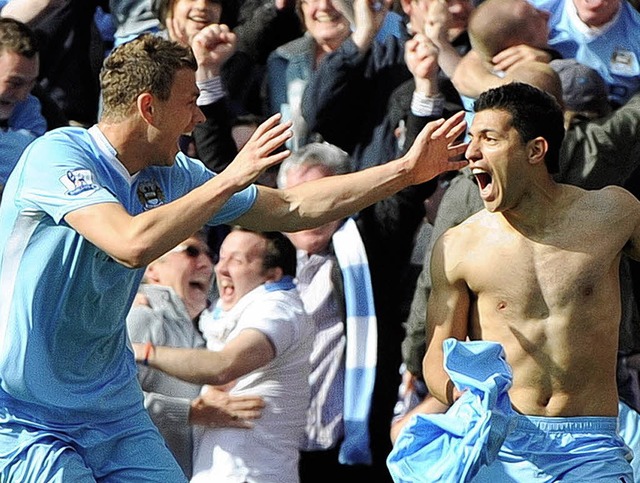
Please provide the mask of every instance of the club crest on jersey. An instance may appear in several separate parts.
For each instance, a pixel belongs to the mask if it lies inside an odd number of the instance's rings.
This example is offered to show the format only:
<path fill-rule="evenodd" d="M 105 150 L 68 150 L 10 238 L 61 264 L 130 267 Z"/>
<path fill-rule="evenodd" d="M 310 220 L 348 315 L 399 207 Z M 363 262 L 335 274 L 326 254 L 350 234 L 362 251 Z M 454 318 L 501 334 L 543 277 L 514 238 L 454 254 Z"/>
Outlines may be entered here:
<path fill-rule="evenodd" d="M 87 195 L 91 192 L 101 188 L 93 182 L 93 175 L 91 171 L 87 169 L 78 169 L 76 170 L 68 170 L 65 176 L 61 176 L 60 180 L 67 189 L 66 195 L 75 196 L 83 194 Z"/>
<path fill-rule="evenodd" d="M 161 188 L 155 180 L 141 181 L 137 189 L 137 194 L 139 199 L 142 204 L 145 211 L 152 209 L 163 204 L 164 204 L 165 198 L 164 194 Z"/>
<path fill-rule="evenodd" d="M 628 77 L 636 76 L 640 74 L 640 68 L 637 57 L 633 51 L 628 50 L 618 47 L 612 55 L 610 61 L 610 69 L 613 74 Z"/>

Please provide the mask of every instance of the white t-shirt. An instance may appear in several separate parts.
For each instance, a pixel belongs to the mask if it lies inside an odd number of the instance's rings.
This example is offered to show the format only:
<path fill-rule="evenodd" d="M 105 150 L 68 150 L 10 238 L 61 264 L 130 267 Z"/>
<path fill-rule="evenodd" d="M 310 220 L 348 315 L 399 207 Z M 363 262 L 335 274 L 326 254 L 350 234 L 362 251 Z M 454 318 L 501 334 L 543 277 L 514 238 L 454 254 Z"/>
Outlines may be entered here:
<path fill-rule="evenodd" d="M 233 339 L 245 329 L 259 330 L 269 338 L 276 351 L 276 357 L 265 366 L 240 378 L 230 393 L 234 395 L 254 395 L 263 397 L 266 404 L 261 417 L 254 421 L 255 426 L 251 429 L 223 428 L 198 428 L 194 437 L 194 469 L 192 482 L 241 483 L 298 483 L 299 448 L 304 440 L 307 410 L 310 394 L 308 380 L 310 369 L 309 361 L 313 337 L 313 329 L 296 289 L 270 291 L 267 283 L 248 293 L 228 312 L 218 319 L 208 312 L 201 317 L 201 328 L 210 350 L 219 350 L 221 345 Z"/>

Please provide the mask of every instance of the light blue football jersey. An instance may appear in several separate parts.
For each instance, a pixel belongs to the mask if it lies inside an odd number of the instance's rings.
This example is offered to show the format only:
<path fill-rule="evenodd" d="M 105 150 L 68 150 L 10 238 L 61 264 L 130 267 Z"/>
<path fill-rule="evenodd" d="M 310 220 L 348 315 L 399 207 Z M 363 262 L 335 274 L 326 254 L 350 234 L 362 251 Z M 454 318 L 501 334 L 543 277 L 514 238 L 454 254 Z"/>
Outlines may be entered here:
<path fill-rule="evenodd" d="M 622 0 L 619 12 L 609 25 L 605 26 L 599 35 L 588 31 L 584 25 L 577 21 L 573 0 L 528 0 L 536 8 L 550 12 L 549 26 L 550 30 L 549 46 L 559 52 L 563 58 L 573 58 L 597 71 L 603 78 L 609 89 L 609 100 L 618 105 L 622 105 L 636 92 L 640 89 L 640 21 L 640 13 L 633 8 L 629 2 Z"/>
<path fill-rule="evenodd" d="M 179 153 L 172 167 L 149 167 L 131 176 L 116 158 L 116 152 L 95 125 L 89 130 L 67 127 L 51 131 L 31 144 L 20 159 L 5 188 L 0 209 L 0 405 L 32 415 L 38 421 L 86 422 L 88 415 L 97 420 L 119 419 L 140 409 L 142 395 L 136 376 L 137 370 L 128 342 L 125 319 L 143 274 L 143 269 L 131 269 L 122 265 L 80 235 L 64 221 L 65 214 L 96 203 L 119 203 L 133 216 L 176 199 L 215 176 L 200 162 Z M 255 202 L 258 188 L 251 186 L 231 197 L 210 224 L 229 222 L 246 212 Z"/>

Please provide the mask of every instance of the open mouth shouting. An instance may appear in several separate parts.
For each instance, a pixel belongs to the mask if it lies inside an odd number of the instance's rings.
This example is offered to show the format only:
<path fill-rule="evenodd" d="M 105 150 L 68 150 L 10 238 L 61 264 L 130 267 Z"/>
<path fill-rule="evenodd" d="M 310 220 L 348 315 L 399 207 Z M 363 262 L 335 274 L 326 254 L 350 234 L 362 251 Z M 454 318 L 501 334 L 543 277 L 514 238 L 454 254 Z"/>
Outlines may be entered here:
<path fill-rule="evenodd" d="M 189 287 L 194 290 L 197 291 L 204 293 L 208 293 L 208 288 L 209 284 L 208 281 L 198 280 L 190 280 L 189 283 Z"/>
<path fill-rule="evenodd" d="M 492 201 L 495 199 L 495 195 L 493 193 L 493 178 L 491 174 L 487 171 L 483 169 L 479 168 L 473 168 L 472 172 L 474 175 L 478 185 L 480 192 L 481 198 L 485 201 Z"/>
<path fill-rule="evenodd" d="M 230 279 L 219 279 L 217 283 L 218 287 L 219 296 L 222 303 L 223 309 L 227 310 L 234 305 L 235 299 L 235 287 L 233 283 Z"/>

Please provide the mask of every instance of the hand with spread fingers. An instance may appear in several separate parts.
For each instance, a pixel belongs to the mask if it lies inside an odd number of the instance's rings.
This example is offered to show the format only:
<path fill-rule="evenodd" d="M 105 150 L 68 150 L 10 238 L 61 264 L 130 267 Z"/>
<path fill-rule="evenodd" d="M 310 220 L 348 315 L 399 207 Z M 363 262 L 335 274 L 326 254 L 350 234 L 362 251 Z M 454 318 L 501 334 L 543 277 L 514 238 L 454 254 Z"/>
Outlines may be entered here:
<path fill-rule="evenodd" d="M 407 153 L 402 158 L 407 165 L 408 170 L 413 178 L 412 184 L 418 184 L 431 179 L 444 171 L 459 170 L 468 164 L 467 160 L 459 160 L 467 147 L 467 143 L 456 143 L 457 138 L 465 132 L 467 124 L 464 120 L 464 111 L 460 111 L 453 116 L 446 120 L 442 119 L 428 123 L 420 133 Z"/>
<path fill-rule="evenodd" d="M 276 114 L 268 119 L 259 126 L 231 164 L 217 176 L 236 177 L 236 181 L 245 186 L 253 182 L 268 168 L 278 164 L 290 154 L 289 150 L 277 151 L 291 136 L 291 122 L 280 123 L 281 114 Z"/>

